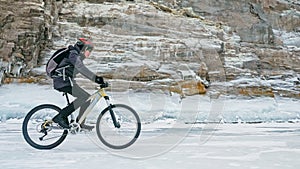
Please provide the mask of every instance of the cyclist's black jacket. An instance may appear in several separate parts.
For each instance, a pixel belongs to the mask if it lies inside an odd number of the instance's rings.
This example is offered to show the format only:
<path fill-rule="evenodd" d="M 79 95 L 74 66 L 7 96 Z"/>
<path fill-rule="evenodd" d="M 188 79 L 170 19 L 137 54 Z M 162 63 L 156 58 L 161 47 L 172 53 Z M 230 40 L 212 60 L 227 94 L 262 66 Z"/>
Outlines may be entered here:
<path fill-rule="evenodd" d="M 83 61 L 85 57 L 84 56 L 80 54 L 80 49 L 78 46 L 74 45 L 74 46 L 71 45 L 67 48 L 69 48 L 69 52 L 70 51 L 68 56 L 64 58 L 58 66 L 58 70 L 60 68 L 64 68 L 65 66 L 65 76 L 61 76 L 53 78 L 53 82 L 55 90 L 56 89 L 60 89 L 64 87 L 71 86 L 76 82 L 74 79 L 78 73 L 80 73 L 92 81 L 95 81 L 96 75 L 92 72 L 84 65 Z M 63 69 L 60 70 L 63 71 Z"/>

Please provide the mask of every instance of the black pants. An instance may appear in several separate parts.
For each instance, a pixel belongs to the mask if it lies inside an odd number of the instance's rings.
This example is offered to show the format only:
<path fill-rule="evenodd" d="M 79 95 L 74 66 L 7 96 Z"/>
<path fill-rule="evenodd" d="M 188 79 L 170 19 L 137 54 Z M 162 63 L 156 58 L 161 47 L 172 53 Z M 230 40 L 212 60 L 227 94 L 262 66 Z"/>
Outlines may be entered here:
<path fill-rule="evenodd" d="M 90 94 L 88 93 L 83 89 L 75 83 L 74 82 L 73 86 L 69 86 L 58 89 L 57 90 L 61 92 L 65 92 L 72 95 L 73 96 L 77 98 L 72 102 L 72 103 L 61 110 L 60 114 L 64 117 L 66 117 L 73 113 L 74 111 L 80 107 L 79 115 L 78 115 L 77 119 L 80 119 L 84 112 L 90 104 L 90 103 L 91 102 L 86 100 L 90 97 Z"/>

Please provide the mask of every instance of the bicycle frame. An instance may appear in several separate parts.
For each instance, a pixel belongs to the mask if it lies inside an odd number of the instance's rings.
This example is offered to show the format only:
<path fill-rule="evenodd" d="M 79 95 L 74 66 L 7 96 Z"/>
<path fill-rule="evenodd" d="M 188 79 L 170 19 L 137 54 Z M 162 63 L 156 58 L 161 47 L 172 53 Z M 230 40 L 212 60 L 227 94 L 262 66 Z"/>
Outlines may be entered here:
<path fill-rule="evenodd" d="M 104 88 L 99 88 L 96 92 L 89 97 L 88 100 L 91 100 L 91 102 L 90 104 L 78 121 L 78 122 L 80 125 L 92 110 L 94 107 L 99 101 L 103 96 L 105 100 L 107 105 L 110 109 L 110 113 L 112 117 L 113 122 L 115 126 L 115 127 L 119 128 L 120 126 L 118 122 L 116 122 L 116 119 L 114 114 L 111 108 L 112 105 L 111 104 L 108 96 L 105 92 Z"/>

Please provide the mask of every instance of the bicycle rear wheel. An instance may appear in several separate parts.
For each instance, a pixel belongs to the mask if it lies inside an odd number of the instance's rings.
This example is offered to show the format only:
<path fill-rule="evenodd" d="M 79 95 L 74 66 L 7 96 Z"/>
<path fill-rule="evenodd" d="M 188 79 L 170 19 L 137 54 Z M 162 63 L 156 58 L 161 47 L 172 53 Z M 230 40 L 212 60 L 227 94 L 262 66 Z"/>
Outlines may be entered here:
<path fill-rule="evenodd" d="M 43 104 L 45 105 L 40 105 L 32 109 L 26 116 L 23 122 L 22 131 L 24 138 L 28 144 L 35 148 L 40 149 L 51 149 L 56 147 L 63 142 L 66 137 L 68 133 L 68 131 L 62 128 L 56 123 L 52 122 L 52 118 L 56 115 L 58 114 L 61 109 L 58 107 L 54 105 L 48 104 Z"/>
<path fill-rule="evenodd" d="M 134 143 L 137 139 L 139 136 L 141 128 L 141 124 L 140 119 L 138 115 L 135 111 L 135 110 L 130 107 L 126 105 L 121 104 L 117 104 L 115 105 L 111 105 L 111 108 L 115 116 L 117 121 L 120 125 L 119 127 L 115 127 L 110 112 L 110 108 L 108 107 L 102 111 L 97 120 L 96 127 L 97 135 L 103 144 L 113 149 L 123 149 L 128 147 Z"/>

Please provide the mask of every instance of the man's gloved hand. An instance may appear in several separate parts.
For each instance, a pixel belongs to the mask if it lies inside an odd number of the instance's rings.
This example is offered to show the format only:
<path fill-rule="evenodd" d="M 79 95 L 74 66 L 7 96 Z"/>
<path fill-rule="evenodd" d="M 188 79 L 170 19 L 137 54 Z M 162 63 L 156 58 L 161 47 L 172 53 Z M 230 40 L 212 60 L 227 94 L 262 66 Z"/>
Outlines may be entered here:
<path fill-rule="evenodd" d="M 96 75 L 95 82 L 99 84 L 103 84 L 104 82 L 103 77 L 97 76 Z"/>
<path fill-rule="evenodd" d="M 106 82 L 102 83 L 104 84 L 100 84 L 101 89 L 102 88 L 105 88 L 109 86 L 110 85 Z"/>

